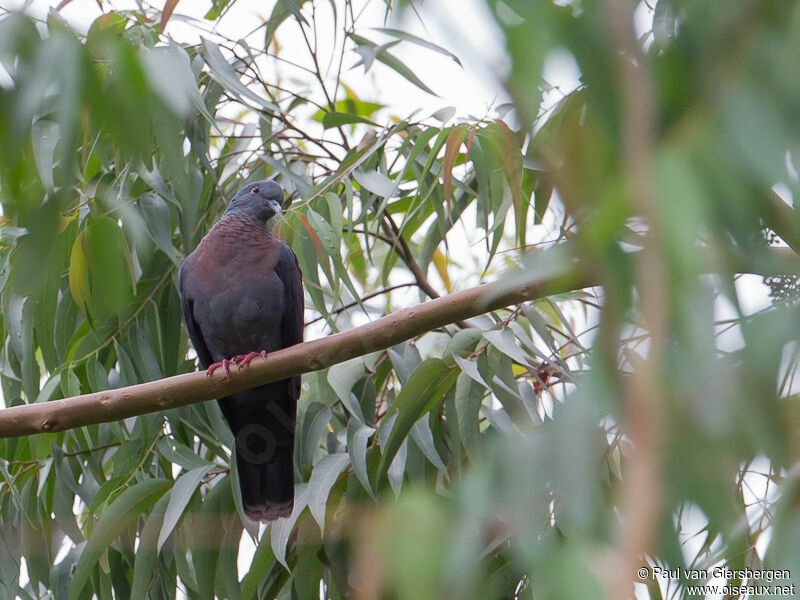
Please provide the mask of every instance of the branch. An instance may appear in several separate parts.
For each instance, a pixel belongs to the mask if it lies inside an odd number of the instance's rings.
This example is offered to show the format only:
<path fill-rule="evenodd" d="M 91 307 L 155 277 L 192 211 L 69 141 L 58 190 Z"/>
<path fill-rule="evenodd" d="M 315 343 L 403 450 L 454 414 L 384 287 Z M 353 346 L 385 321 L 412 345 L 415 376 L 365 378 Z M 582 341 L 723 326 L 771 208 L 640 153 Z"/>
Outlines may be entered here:
<path fill-rule="evenodd" d="M 629 460 L 619 493 L 619 504 L 622 518 L 617 533 L 617 557 L 608 597 L 626 599 L 633 594 L 632 574 L 655 544 L 664 502 L 663 435 L 667 383 L 663 372 L 667 342 L 670 278 L 665 256 L 661 221 L 655 197 L 652 168 L 654 138 L 654 102 L 648 58 L 642 52 L 634 31 L 632 14 L 625 0 L 606 0 L 605 7 L 614 45 L 610 50 L 616 54 L 618 76 L 622 94 L 623 117 L 621 125 L 623 173 L 634 209 L 647 220 L 651 231 L 634 262 L 641 306 L 643 326 L 650 332 L 647 358 L 626 378 L 618 377 L 618 384 L 624 395 L 624 415 L 623 426 L 635 450 Z"/>
<path fill-rule="evenodd" d="M 395 290 L 407 287 L 417 286 L 417 282 L 410 282 L 395 285 L 378 290 L 366 295 L 355 301 L 349 303 L 329 313 L 331 315 L 337 315 L 364 302 L 377 296 L 389 293 Z M 305 323 L 306 327 L 325 318 L 325 317 L 321 315 Z"/>
<path fill-rule="evenodd" d="M 202 372 L 190 373 L 132 386 L 37 404 L 22 405 L 0 410 L 0 438 L 21 436 L 45 432 L 56 432 L 82 426 L 119 420 L 152 412 L 165 410 L 222 397 L 254 387 L 327 367 L 369 353 L 385 349 L 434 329 L 501 308 L 550 295 L 587 287 L 595 283 L 571 274 L 533 283 L 524 283 L 512 288 L 492 284 L 475 287 L 404 309 L 365 325 L 320 339 L 300 344 L 271 354 L 265 358 L 256 358 L 242 371 L 234 370 L 227 380 L 220 369 L 211 377 Z"/>
<path fill-rule="evenodd" d="M 0 438 L 16 437 L 44 432 L 56 432 L 82 426 L 119 420 L 148 413 L 175 408 L 226 396 L 246 389 L 324 368 L 395 345 L 446 325 L 515 304 L 600 284 L 596 278 L 571 273 L 547 279 L 510 283 L 511 279 L 475 287 L 404 309 L 365 325 L 273 353 L 266 358 L 255 358 L 244 371 L 233 370 L 228 380 L 219 369 L 211 378 L 203 372 L 189 373 L 142 384 L 42 403 L 17 406 L 0 410 Z M 797 272 L 800 268 L 800 259 L 791 249 L 775 248 L 768 251 L 768 263 L 748 255 L 736 256 L 737 272 L 765 275 Z"/>

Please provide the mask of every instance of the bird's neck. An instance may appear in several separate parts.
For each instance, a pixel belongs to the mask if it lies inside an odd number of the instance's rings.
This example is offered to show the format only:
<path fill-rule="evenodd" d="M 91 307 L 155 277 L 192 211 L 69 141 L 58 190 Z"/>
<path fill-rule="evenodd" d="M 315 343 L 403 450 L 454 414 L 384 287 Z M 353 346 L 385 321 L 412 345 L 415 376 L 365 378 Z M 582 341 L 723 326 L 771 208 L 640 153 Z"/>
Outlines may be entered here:
<path fill-rule="evenodd" d="M 242 234 L 256 237 L 275 238 L 267 224 L 252 217 L 247 215 L 235 213 L 225 215 L 211 230 L 219 229 L 220 234 L 225 236 L 234 235 L 241 238 Z"/>
<path fill-rule="evenodd" d="M 244 256 L 259 257 L 271 251 L 273 247 L 280 243 L 265 224 L 249 217 L 238 215 L 226 215 L 216 223 L 202 241 L 201 245 L 205 246 L 208 253 L 224 264 L 232 260 L 240 262 Z"/>

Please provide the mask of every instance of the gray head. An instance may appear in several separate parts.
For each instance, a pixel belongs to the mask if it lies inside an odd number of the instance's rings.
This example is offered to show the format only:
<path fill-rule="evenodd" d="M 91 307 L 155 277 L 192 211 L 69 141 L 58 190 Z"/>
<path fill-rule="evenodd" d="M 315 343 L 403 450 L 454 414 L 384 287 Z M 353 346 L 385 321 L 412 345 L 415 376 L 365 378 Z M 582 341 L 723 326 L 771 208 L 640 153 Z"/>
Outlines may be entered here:
<path fill-rule="evenodd" d="M 224 214 L 229 215 L 238 215 L 252 218 L 260 222 L 265 223 L 274 216 L 280 214 L 284 195 L 283 189 L 276 183 L 270 180 L 261 180 L 249 184 L 244 187 L 234 196 Z"/>

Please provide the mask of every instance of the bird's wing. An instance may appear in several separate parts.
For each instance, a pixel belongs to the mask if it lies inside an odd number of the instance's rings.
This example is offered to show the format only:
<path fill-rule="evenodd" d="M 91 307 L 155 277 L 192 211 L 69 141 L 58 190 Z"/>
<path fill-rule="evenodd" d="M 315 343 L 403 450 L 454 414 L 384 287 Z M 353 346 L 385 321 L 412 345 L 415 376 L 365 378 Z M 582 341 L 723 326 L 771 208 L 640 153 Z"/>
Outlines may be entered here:
<path fill-rule="evenodd" d="M 276 273 L 284 285 L 284 293 L 285 307 L 281 325 L 282 346 L 287 347 L 301 343 L 303 339 L 304 296 L 303 291 L 302 275 L 296 255 L 287 245 L 282 245 L 279 260 L 275 268 Z"/>
<path fill-rule="evenodd" d="M 184 283 L 185 271 L 188 263 L 184 260 L 179 273 L 179 293 L 181 301 L 181 305 L 188 332 L 193 345 L 202 365 L 206 368 L 214 362 L 193 312 L 193 301 L 185 288 Z"/>
<path fill-rule="evenodd" d="M 274 270 L 284 285 L 284 312 L 281 324 L 282 347 L 288 347 L 303 342 L 304 316 L 304 299 L 302 275 L 295 253 L 287 246 L 282 244 L 279 260 Z M 292 396 L 295 401 L 300 397 L 300 377 L 293 377 L 289 389 Z"/>

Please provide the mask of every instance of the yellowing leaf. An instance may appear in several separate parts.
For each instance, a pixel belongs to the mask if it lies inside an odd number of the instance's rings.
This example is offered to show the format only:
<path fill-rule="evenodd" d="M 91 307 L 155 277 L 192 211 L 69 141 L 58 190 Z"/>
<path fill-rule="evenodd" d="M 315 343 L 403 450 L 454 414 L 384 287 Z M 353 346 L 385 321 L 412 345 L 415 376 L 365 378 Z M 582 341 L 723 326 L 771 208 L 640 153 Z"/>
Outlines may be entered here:
<path fill-rule="evenodd" d="M 69 277 L 70 291 L 75 302 L 87 318 L 89 318 L 86 302 L 86 298 L 88 291 L 88 264 L 86 259 L 85 238 L 85 232 L 82 232 L 76 239 L 73 245 L 70 256 Z"/>
<path fill-rule="evenodd" d="M 448 293 L 452 293 L 451 283 L 447 269 L 447 259 L 438 247 L 434 252 L 432 259 L 435 267 Z"/>
<path fill-rule="evenodd" d="M 133 279 L 132 260 L 126 238 L 116 222 L 108 218 L 94 219 L 78 236 L 71 250 L 69 275 L 71 295 L 88 319 L 103 323 L 110 318 L 119 316 L 135 295 L 135 280 Z"/>

